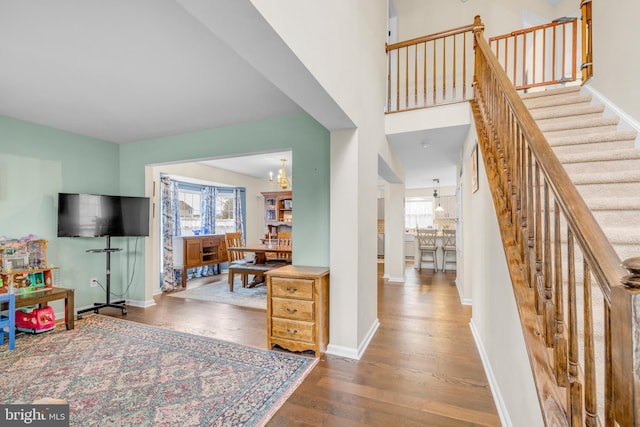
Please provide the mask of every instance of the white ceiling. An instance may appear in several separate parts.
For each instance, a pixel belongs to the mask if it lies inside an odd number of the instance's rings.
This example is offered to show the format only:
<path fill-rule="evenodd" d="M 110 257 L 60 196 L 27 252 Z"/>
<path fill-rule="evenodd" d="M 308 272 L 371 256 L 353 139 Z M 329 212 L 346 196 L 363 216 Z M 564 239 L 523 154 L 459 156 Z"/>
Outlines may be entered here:
<path fill-rule="evenodd" d="M 32 1 L 0 0 L 0 114 L 116 143 L 124 143 L 288 115 L 305 111 L 330 130 L 349 127 L 351 122 L 255 10 L 249 0 L 117 0 L 90 2 L 80 0 Z M 451 150 L 458 144 L 459 132 L 452 131 L 444 135 L 407 134 L 394 136 L 391 141 L 405 167 L 407 188 L 430 186 L 434 172 L 446 186 L 445 169 L 439 170 L 449 162 L 449 171 L 457 160 Z M 289 153 L 272 153 L 235 159 L 220 159 L 209 163 L 218 167 L 258 177 L 266 177 L 269 170 L 277 170 L 281 156 L 288 157 L 288 174 L 292 165 Z M 434 145 L 428 153 L 418 144 L 425 138 L 435 141 L 450 140 L 447 146 Z M 455 182 L 455 173 L 449 178 Z"/>

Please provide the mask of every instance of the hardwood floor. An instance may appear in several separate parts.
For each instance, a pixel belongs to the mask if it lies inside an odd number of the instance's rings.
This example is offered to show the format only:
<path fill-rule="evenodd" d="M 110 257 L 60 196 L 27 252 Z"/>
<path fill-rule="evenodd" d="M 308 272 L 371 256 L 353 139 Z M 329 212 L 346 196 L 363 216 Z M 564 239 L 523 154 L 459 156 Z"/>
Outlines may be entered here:
<path fill-rule="evenodd" d="M 407 264 L 405 283 L 389 283 L 381 278 L 383 264 L 379 264 L 378 297 L 379 328 L 360 361 L 325 354 L 316 367 L 269 422 L 269 426 L 499 426 L 500 422 L 487 380 L 469 326 L 471 307 L 461 305 L 452 272 L 437 273 L 424 269 L 420 273 Z M 130 307 L 127 316 L 120 316 L 118 311 L 102 313 L 175 330 L 199 334 L 266 349 L 266 322 L 264 311 L 160 295 L 156 299 L 157 306 L 144 309 Z"/>

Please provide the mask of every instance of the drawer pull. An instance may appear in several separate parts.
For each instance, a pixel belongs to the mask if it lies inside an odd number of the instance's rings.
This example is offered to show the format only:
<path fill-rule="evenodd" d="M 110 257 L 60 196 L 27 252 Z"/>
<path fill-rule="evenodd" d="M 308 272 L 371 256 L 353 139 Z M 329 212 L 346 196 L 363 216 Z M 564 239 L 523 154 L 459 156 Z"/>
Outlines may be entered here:
<path fill-rule="evenodd" d="M 297 291 L 297 288 L 296 287 L 292 288 L 291 287 L 287 287 L 286 290 L 291 293 L 293 293 Z"/>
<path fill-rule="evenodd" d="M 289 313 L 297 313 L 298 310 L 296 308 L 292 309 L 288 307 L 287 306 L 286 311 Z"/>
<path fill-rule="evenodd" d="M 293 335 L 297 333 L 299 331 L 296 329 L 290 330 L 292 329 L 288 328 L 287 327 L 287 331 L 288 333 Z"/>

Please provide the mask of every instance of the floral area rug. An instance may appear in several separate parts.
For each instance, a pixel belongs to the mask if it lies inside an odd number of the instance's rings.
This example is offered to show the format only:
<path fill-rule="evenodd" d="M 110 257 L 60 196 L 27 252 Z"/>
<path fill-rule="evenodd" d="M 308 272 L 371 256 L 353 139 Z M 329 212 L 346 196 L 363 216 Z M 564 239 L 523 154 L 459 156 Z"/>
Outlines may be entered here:
<path fill-rule="evenodd" d="M 169 293 L 169 296 L 180 298 L 185 298 L 229 304 L 266 310 L 267 303 L 266 302 L 267 290 L 265 285 L 261 285 L 253 288 L 243 288 L 239 278 L 234 283 L 234 291 L 230 292 L 227 280 L 221 280 L 217 282 L 210 283 L 191 289 Z"/>
<path fill-rule="evenodd" d="M 0 350 L 0 378 L 1 402 L 11 404 L 28 403 L 41 398 L 55 398 L 67 400 L 70 408 L 70 426 L 262 426 L 268 421 L 317 363 L 317 359 L 288 353 L 252 348 L 204 337 L 175 332 L 93 313 L 76 323 L 76 329 L 68 331 L 58 326 L 52 331 L 37 335 L 19 334 L 14 351 Z"/>

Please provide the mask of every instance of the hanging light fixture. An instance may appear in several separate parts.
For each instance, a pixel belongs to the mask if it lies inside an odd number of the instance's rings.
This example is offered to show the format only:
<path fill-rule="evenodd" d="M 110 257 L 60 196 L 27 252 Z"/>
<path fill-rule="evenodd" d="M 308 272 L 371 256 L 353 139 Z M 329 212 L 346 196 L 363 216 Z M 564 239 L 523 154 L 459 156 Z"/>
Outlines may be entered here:
<path fill-rule="evenodd" d="M 275 179 L 275 183 L 283 190 L 289 189 L 291 185 L 291 181 L 286 175 L 285 163 L 288 159 L 283 158 L 279 160 L 283 163 L 280 169 L 279 169 L 277 178 Z M 269 171 L 269 180 L 272 184 L 274 181 L 273 172 Z"/>
<path fill-rule="evenodd" d="M 442 213 L 444 212 L 444 208 L 440 205 L 440 184 L 439 179 L 434 179 L 434 190 L 433 197 L 437 200 L 438 204 L 437 208 L 435 210 L 436 213 Z"/>

